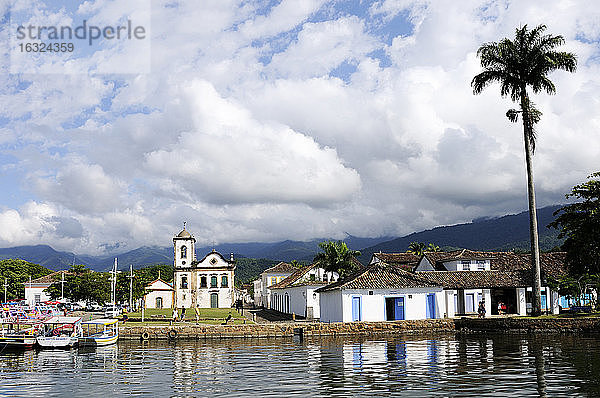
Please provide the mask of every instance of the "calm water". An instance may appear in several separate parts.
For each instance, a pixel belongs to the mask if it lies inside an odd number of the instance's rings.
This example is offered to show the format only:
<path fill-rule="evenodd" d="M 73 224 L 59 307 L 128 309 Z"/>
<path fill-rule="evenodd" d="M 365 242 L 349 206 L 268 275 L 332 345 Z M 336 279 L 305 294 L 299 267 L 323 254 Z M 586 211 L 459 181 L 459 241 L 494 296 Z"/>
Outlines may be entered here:
<path fill-rule="evenodd" d="M 115 346 L 93 350 L 0 352 L 0 396 L 21 397 L 61 396 L 74 397 L 86 396 L 107 397 L 123 395 L 156 396 L 209 396 L 213 397 L 250 396 L 410 396 L 519 396 L 600 396 L 600 337 L 548 336 L 525 338 L 516 336 L 468 337 L 439 336 L 435 337 L 407 337 L 371 340 L 357 339 L 325 339 L 300 342 L 296 340 L 239 340 L 212 342 L 143 343 L 122 342 Z"/>

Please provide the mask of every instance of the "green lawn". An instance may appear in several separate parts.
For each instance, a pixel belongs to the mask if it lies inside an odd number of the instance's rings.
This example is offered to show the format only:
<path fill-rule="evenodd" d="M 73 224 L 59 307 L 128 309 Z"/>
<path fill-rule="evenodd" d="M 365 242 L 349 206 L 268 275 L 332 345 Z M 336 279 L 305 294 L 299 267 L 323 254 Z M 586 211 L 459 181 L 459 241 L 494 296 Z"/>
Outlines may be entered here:
<path fill-rule="evenodd" d="M 222 319 L 227 318 L 230 313 L 233 318 L 243 318 L 241 314 L 236 309 L 230 308 L 200 308 L 200 319 L 216 319 L 214 318 Z M 144 312 L 144 318 L 154 318 L 163 317 L 168 320 L 172 320 L 172 314 L 173 310 L 169 308 L 170 309 L 146 309 Z M 186 321 L 195 320 L 195 309 L 187 309 L 185 314 Z M 129 318 L 141 318 L 141 312 L 132 312 L 128 314 Z M 179 316 L 181 316 L 181 309 L 178 310 Z"/>

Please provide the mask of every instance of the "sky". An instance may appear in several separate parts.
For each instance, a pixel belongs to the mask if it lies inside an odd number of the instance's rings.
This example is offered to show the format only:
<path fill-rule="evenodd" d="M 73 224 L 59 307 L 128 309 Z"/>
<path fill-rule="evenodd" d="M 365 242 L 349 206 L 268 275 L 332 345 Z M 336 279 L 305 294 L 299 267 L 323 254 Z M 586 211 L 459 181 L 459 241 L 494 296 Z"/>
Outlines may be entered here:
<path fill-rule="evenodd" d="M 41 244 L 77 253 L 106 254 L 152 245 L 168 246 L 185 221 L 200 245 L 323 238 L 400 236 L 432 227 L 467 222 L 475 218 L 516 213 L 527 209 L 526 178 L 521 124 L 510 123 L 504 114 L 516 104 L 500 96 L 499 86 L 494 85 L 474 96 L 469 82 L 481 69 L 476 53 L 480 44 L 513 36 L 517 26 L 547 24 L 549 34 L 562 34 L 567 42 L 560 48 L 578 56 L 577 73 L 553 72 L 550 77 L 557 87 L 556 95 L 539 94 L 532 98 L 543 114 L 538 130 L 534 169 L 538 207 L 564 202 L 565 193 L 600 168 L 600 2 L 557 1 L 293 0 L 270 1 L 98 0 L 76 1 L 0 0 L 0 247 Z M 115 38 L 53 40 L 74 43 L 74 52 L 38 54 L 20 50 L 19 45 L 36 40 L 18 38 L 18 26 L 80 26 L 83 21 L 99 28 L 123 26 L 142 27 L 143 38 Z"/>

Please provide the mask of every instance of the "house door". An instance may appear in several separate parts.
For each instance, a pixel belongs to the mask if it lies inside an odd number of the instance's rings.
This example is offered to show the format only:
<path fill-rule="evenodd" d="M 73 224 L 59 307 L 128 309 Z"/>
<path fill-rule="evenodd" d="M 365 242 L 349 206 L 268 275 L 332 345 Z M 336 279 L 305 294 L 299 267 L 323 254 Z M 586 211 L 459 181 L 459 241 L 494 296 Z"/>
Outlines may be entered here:
<path fill-rule="evenodd" d="M 429 294 L 427 295 L 426 306 L 426 318 L 430 319 L 434 319 L 436 318 L 435 307 L 435 294 Z"/>
<path fill-rule="evenodd" d="M 219 308 L 218 303 L 218 294 L 216 293 L 212 293 L 210 296 L 210 307 L 213 308 Z"/>
<path fill-rule="evenodd" d="M 548 310 L 547 303 L 547 299 L 546 292 L 545 290 L 541 292 L 541 309 L 544 313 L 545 312 Z"/>
<path fill-rule="evenodd" d="M 361 298 L 358 296 L 354 297 L 352 297 L 352 321 L 361 321 Z"/>
<path fill-rule="evenodd" d="M 395 320 L 405 320 L 405 316 L 404 297 L 397 297 L 399 298 L 395 298 L 395 304 L 394 309 L 395 307 Z"/>
<path fill-rule="evenodd" d="M 162 309 L 163 307 L 163 302 L 161 297 L 157 297 L 156 300 L 156 308 L 158 309 Z"/>

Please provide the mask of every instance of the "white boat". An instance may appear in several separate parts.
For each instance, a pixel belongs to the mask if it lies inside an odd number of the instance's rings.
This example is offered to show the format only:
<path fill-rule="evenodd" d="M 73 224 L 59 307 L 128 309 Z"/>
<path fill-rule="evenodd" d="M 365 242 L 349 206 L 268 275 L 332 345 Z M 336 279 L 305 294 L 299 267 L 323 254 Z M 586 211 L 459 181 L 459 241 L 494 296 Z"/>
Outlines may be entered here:
<path fill-rule="evenodd" d="M 40 347 L 45 348 L 70 348 L 77 344 L 83 333 L 81 325 L 82 317 L 74 317 L 56 316 L 47 320 L 42 323 L 42 331 L 41 335 L 37 337 L 37 342 Z"/>
<path fill-rule="evenodd" d="M 118 319 L 97 319 L 93 320 L 82 322 L 83 337 L 79 339 L 79 346 L 104 346 L 116 343 L 119 335 L 118 323 Z"/>

